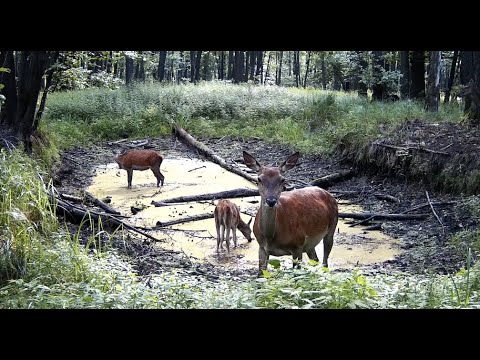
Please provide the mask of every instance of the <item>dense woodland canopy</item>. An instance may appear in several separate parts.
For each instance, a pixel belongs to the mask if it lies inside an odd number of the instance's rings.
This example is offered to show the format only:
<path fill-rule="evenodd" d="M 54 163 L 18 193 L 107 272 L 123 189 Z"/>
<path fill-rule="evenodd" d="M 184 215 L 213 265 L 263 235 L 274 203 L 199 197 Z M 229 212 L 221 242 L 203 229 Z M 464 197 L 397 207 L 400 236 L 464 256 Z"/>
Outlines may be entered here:
<path fill-rule="evenodd" d="M 117 87 L 123 85 L 130 86 L 136 82 L 185 83 L 196 83 L 200 81 L 221 81 L 294 87 L 310 87 L 332 90 L 355 91 L 361 96 L 367 96 L 370 92 L 372 101 L 394 101 L 400 99 L 415 99 L 424 102 L 426 111 L 437 111 L 441 100 L 445 103 L 463 96 L 465 100 L 465 111 L 472 124 L 478 125 L 480 121 L 480 52 L 476 51 L 92 51 L 0 51 L 0 88 L 2 105 L 0 117 L 0 123 L 3 128 L 10 128 L 23 139 L 27 152 L 31 151 L 30 135 L 36 130 L 44 109 L 47 92 L 80 89 L 88 87 Z"/>

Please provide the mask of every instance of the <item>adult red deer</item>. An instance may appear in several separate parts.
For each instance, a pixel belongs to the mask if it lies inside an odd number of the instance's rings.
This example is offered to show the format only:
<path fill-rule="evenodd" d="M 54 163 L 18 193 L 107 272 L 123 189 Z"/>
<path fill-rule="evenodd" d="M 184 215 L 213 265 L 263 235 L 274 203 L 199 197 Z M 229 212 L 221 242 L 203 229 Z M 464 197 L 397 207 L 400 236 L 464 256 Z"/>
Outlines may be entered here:
<path fill-rule="evenodd" d="M 163 156 L 157 152 L 158 151 L 145 149 L 145 150 L 132 149 L 123 151 L 120 155 L 116 156 L 115 160 L 118 164 L 120 169 L 124 169 L 127 171 L 128 183 L 128 188 L 131 189 L 132 183 L 133 170 L 139 170 L 141 171 L 151 169 L 157 180 L 157 188 L 161 182 L 162 187 L 164 183 L 164 175 L 160 171 L 160 166 L 163 160 Z"/>
<path fill-rule="evenodd" d="M 214 210 L 214 214 L 217 236 L 217 254 L 225 238 L 227 250 L 227 252 L 230 252 L 229 244 L 230 234 L 230 229 L 232 232 L 234 245 L 236 248 L 237 244 L 236 229 L 238 228 L 249 242 L 252 242 L 250 225 L 252 218 L 250 220 L 247 225 L 240 217 L 240 209 L 236 204 L 227 199 L 223 199 L 218 202 Z"/>
<path fill-rule="evenodd" d="M 261 198 L 261 203 L 254 222 L 253 230 L 259 246 L 259 274 L 267 267 L 269 256 L 292 255 L 294 260 L 301 260 L 303 252 L 306 252 L 309 258 L 318 261 L 315 248 L 323 238 L 324 251 L 323 258 L 323 266 L 328 267 L 328 258 L 333 245 L 333 238 L 338 220 L 338 206 L 334 197 L 327 191 L 318 187 L 309 187 L 283 192 L 285 179 L 284 173 L 295 166 L 299 157 L 298 152 L 290 156 L 279 167 L 273 167 L 262 165 L 251 155 L 243 150 L 244 164 L 258 173 L 258 187 Z"/>

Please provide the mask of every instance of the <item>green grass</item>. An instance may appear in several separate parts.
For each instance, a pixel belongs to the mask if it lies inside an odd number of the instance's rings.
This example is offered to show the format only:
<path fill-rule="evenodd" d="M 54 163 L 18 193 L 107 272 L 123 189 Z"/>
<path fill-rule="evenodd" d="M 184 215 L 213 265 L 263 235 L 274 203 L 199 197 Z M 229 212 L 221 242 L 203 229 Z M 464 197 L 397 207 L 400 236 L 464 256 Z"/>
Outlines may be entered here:
<path fill-rule="evenodd" d="M 163 136 L 170 133 L 169 119 L 174 119 L 195 137 L 233 135 L 247 138 L 255 136 L 267 141 L 293 146 L 304 153 L 332 153 L 342 141 L 347 141 L 350 146 L 360 147 L 379 135 L 379 124 L 392 128 L 407 119 L 420 118 L 429 121 L 460 121 L 463 115 L 460 106 L 452 104 L 442 107 L 438 113 L 428 113 L 423 110 L 423 104 L 412 101 L 400 101 L 391 103 L 369 102 L 353 93 L 305 89 L 224 84 L 214 82 L 195 85 L 175 85 L 141 84 L 130 90 L 123 88 L 115 90 L 94 88 L 77 91 L 50 94 L 47 101 L 45 132 L 57 134 L 60 149 L 82 144 L 127 137 L 134 138 Z"/>

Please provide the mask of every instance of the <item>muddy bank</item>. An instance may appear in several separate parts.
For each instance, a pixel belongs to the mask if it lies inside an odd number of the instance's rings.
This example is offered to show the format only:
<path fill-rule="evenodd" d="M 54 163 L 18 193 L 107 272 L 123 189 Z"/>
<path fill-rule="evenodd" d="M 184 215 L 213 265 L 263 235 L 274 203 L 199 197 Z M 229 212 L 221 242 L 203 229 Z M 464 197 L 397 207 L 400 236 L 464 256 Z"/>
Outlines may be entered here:
<path fill-rule="evenodd" d="M 462 229 L 475 226 L 468 213 L 450 206 L 435 209 L 443 224 L 443 228 L 428 207 L 412 213 L 430 213 L 429 219 L 420 221 L 385 221 L 381 223 L 382 232 L 398 240 L 402 253 L 390 261 L 361 266 L 369 271 L 386 272 L 396 269 L 418 273 L 422 273 L 428 270 L 442 273 L 455 271 L 465 265 L 465 256 L 448 244 L 447 240 L 450 235 Z M 329 190 L 349 191 L 349 194 L 340 194 L 336 196 L 338 200 L 360 205 L 365 211 L 383 213 L 399 213 L 426 202 L 425 185 L 400 177 L 364 176 L 355 177 L 331 187 Z M 113 245 L 131 258 L 140 275 L 146 275 L 171 267 L 182 267 L 188 272 L 196 275 L 207 274 L 213 278 L 223 273 L 231 276 L 246 277 L 255 275 L 255 269 L 230 269 L 210 263 L 193 265 L 186 253 L 167 250 L 159 250 L 151 244 L 136 240 L 130 235 L 132 240 L 128 247 L 123 240 Z M 122 148 L 120 144 L 111 146 L 105 145 L 89 149 L 74 149 L 62 155 L 62 165 L 58 170 L 56 175 L 59 191 L 79 196 L 92 182 L 96 166 L 113 162 L 113 150 Z M 295 150 L 253 139 L 217 138 L 204 139 L 198 138 L 221 156 L 228 162 L 241 162 L 242 150 L 246 150 L 255 156 L 262 162 L 270 163 L 276 160 L 282 161 Z M 350 165 L 338 162 L 339 158 L 331 158 L 319 156 L 302 156 L 297 166 L 289 172 L 289 179 L 307 182 L 330 173 L 349 169 Z M 183 157 L 194 159 L 203 159 L 194 150 L 177 141 L 173 143 L 171 138 L 153 140 L 149 143 L 170 158 Z M 431 202 L 459 201 L 459 196 L 442 194 L 428 189 Z M 396 197 L 400 202 L 394 203 L 380 199 L 374 195 L 380 193 Z M 343 239 L 352 249 L 362 238 Z M 126 176 L 123 172 L 122 180 L 126 183 Z"/>

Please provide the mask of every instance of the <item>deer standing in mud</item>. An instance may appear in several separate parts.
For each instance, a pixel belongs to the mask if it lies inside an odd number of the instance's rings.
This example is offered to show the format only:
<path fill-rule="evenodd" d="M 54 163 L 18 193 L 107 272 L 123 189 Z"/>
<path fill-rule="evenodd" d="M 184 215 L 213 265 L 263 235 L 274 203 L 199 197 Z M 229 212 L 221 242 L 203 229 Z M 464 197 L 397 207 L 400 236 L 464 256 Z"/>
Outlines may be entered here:
<path fill-rule="evenodd" d="M 285 255 L 293 255 L 294 265 L 302 259 L 302 255 L 305 251 L 310 259 L 319 261 L 315 248 L 323 238 L 323 266 L 328 268 L 328 258 L 333 245 L 333 238 L 338 220 L 338 205 L 334 197 L 327 191 L 318 187 L 309 187 L 283 192 L 285 179 L 284 173 L 295 166 L 299 157 L 298 151 L 289 157 L 279 167 L 273 167 L 262 165 L 251 155 L 243 150 L 244 162 L 246 166 L 257 172 L 258 176 L 257 184 L 261 198 L 260 206 L 255 219 L 253 230 L 259 246 L 259 275 L 266 269 L 270 255 L 278 256 Z"/>
<path fill-rule="evenodd" d="M 218 202 L 215 208 L 214 213 L 215 223 L 217 235 L 217 254 L 220 250 L 220 247 L 222 247 L 222 243 L 225 239 L 227 250 L 227 252 L 230 252 L 229 244 L 230 234 L 231 230 L 234 244 L 234 247 L 237 247 L 236 229 L 238 228 L 249 242 L 252 242 L 250 225 L 252 217 L 248 223 L 246 223 L 241 219 L 239 206 L 227 199 L 223 199 Z"/>
<path fill-rule="evenodd" d="M 119 155 L 115 157 L 115 160 L 119 166 L 120 169 L 124 169 L 127 171 L 128 183 L 128 189 L 131 189 L 132 183 L 133 170 L 138 170 L 143 171 L 149 169 L 151 169 L 157 180 L 157 188 L 161 182 L 162 187 L 164 183 L 164 175 L 160 171 L 160 166 L 163 160 L 163 158 L 161 154 L 154 150 L 145 149 L 143 150 L 134 149 L 130 150 L 125 150 Z"/>

